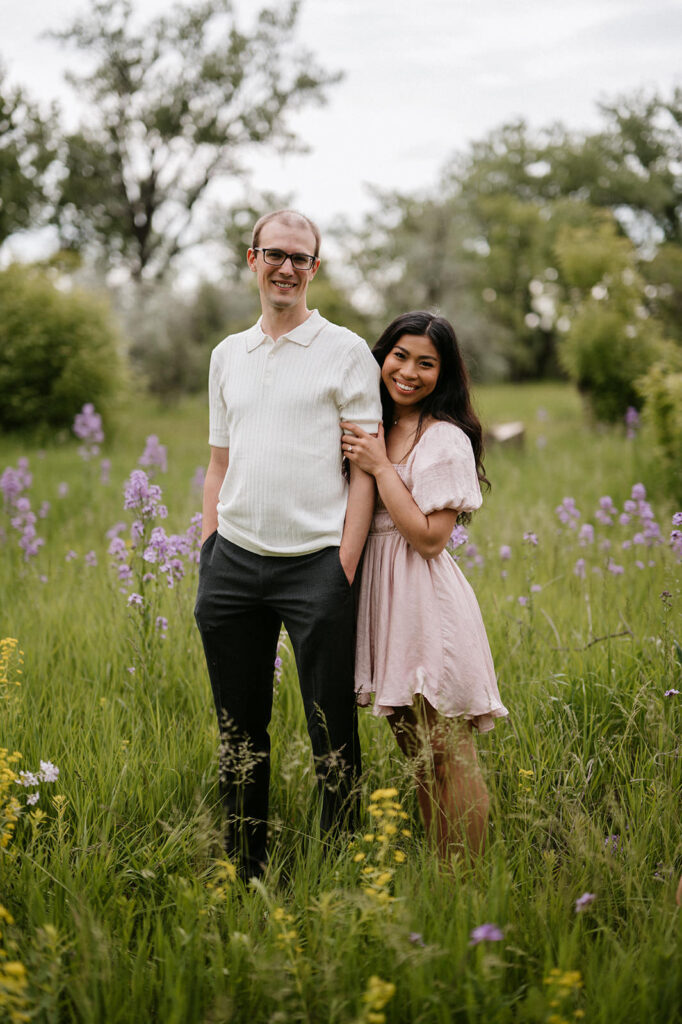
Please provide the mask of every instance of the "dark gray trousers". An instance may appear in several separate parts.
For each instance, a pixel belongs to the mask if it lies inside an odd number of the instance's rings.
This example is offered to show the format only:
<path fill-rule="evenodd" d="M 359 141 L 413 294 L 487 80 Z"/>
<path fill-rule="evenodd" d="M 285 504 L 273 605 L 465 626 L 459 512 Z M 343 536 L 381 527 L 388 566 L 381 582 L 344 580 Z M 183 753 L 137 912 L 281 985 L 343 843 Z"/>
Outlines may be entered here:
<path fill-rule="evenodd" d="M 357 781 L 361 768 L 354 689 L 354 598 L 339 559 L 339 548 L 331 547 L 300 556 L 260 556 L 244 550 L 214 533 L 202 546 L 195 616 L 202 638 L 221 735 L 220 788 L 227 816 L 226 849 L 237 858 L 244 877 L 261 873 L 266 860 L 270 762 L 270 737 L 268 731 L 272 708 L 274 664 L 281 623 L 285 625 L 293 647 L 321 797 L 321 829 L 324 834 L 335 827 L 355 827 L 358 808 Z"/>

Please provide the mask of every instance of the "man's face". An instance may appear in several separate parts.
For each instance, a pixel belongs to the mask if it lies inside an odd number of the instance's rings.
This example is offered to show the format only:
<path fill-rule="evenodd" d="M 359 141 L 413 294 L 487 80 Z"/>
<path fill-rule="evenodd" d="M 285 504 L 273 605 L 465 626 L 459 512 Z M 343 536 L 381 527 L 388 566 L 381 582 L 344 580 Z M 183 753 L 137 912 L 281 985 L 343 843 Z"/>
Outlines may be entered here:
<path fill-rule="evenodd" d="M 277 311 L 292 310 L 299 306 L 302 310 L 306 308 L 306 291 L 319 266 L 319 258 L 310 270 L 296 270 L 288 258 L 280 267 L 271 266 L 265 262 L 262 251 L 248 249 L 247 260 L 251 270 L 256 273 L 263 310 L 267 307 Z M 315 251 L 315 239 L 311 230 L 304 224 L 289 224 L 283 220 L 276 219 L 269 222 L 262 228 L 258 242 L 258 249 L 278 249 L 288 253 L 301 253 L 313 255 Z"/>

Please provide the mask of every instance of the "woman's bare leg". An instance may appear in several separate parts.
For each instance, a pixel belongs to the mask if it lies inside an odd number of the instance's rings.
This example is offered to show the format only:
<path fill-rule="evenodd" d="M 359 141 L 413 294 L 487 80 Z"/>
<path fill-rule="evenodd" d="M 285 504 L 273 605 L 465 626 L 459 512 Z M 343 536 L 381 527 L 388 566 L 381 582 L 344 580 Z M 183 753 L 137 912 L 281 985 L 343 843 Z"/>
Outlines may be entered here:
<path fill-rule="evenodd" d="M 489 796 L 477 760 L 470 724 L 462 720 L 448 719 L 441 715 L 423 698 L 413 707 L 399 709 L 388 719 L 401 750 L 408 756 L 417 760 L 417 795 L 426 831 L 436 846 L 440 856 L 445 859 L 453 852 L 468 853 L 474 856 L 483 852 L 486 838 L 489 809 Z"/>

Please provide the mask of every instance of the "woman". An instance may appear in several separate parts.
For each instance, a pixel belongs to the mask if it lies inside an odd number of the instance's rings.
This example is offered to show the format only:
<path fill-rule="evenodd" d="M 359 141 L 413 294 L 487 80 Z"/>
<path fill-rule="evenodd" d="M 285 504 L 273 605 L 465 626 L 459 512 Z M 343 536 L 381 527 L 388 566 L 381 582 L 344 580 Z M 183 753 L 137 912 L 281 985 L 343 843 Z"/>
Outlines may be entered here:
<path fill-rule="evenodd" d="M 494 728 L 494 719 L 509 713 L 500 701 L 489 645 L 475 595 L 446 547 L 456 523 L 467 520 L 481 504 L 480 483 L 488 484 L 482 462 L 482 428 L 471 406 L 468 377 L 452 326 L 443 318 L 421 311 L 401 315 L 389 325 L 372 351 L 381 367 L 383 423 L 376 438 L 352 423 L 342 423 L 344 456 L 375 478 L 378 494 L 374 517 L 365 551 L 359 599 L 356 674 L 357 700 L 364 705 L 374 698 L 374 715 L 386 716 L 404 754 L 419 759 L 417 771 L 419 804 L 428 834 L 432 836 L 442 857 L 463 847 L 476 854 L 484 848 L 490 802 L 473 746 L 472 729 L 484 731 Z"/>

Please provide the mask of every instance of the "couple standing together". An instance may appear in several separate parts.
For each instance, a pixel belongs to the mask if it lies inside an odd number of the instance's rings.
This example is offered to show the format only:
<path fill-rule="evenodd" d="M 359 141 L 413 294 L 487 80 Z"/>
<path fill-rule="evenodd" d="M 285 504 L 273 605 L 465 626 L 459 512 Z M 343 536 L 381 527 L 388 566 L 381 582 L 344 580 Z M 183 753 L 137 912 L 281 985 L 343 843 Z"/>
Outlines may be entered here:
<path fill-rule="evenodd" d="M 221 735 L 220 787 L 226 814 L 226 845 L 244 878 L 261 874 L 266 866 L 270 736 L 274 666 L 281 625 L 286 626 L 295 656 L 320 793 L 322 834 L 356 825 L 359 808 L 360 753 L 356 707 L 374 699 L 374 715 L 386 716 L 402 750 L 418 760 L 418 797 L 425 824 L 443 857 L 458 848 L 483 849 L 489 798 L 476 760 L 471 731 L 492 729 L 494 718 L 507 713 L 500 700 L 487 639 L 474 593 L 445 548 L 456 521 L 481 505 L 482 430 L 470 404 L 467 376 L 450 323 L 425 312 L 407 313 L 394 320 L 371 352 L 362 338 L 307 309 L 307 290 L 319 267 L 320 231 L 307 217 L 292 211 L 277 211 L 257 221 L 246 260 L 257 278 L 263 316 L 251 329 L 225 338 L 212 352 L 209 376 L 210 461 L 205 479 L 199 585 L 195 614 L 203 643 Z M 250 771 L 235 763 L 235 750 L 251 751 Z M 361 579 L 355 583 L 364 549 Z"/>

